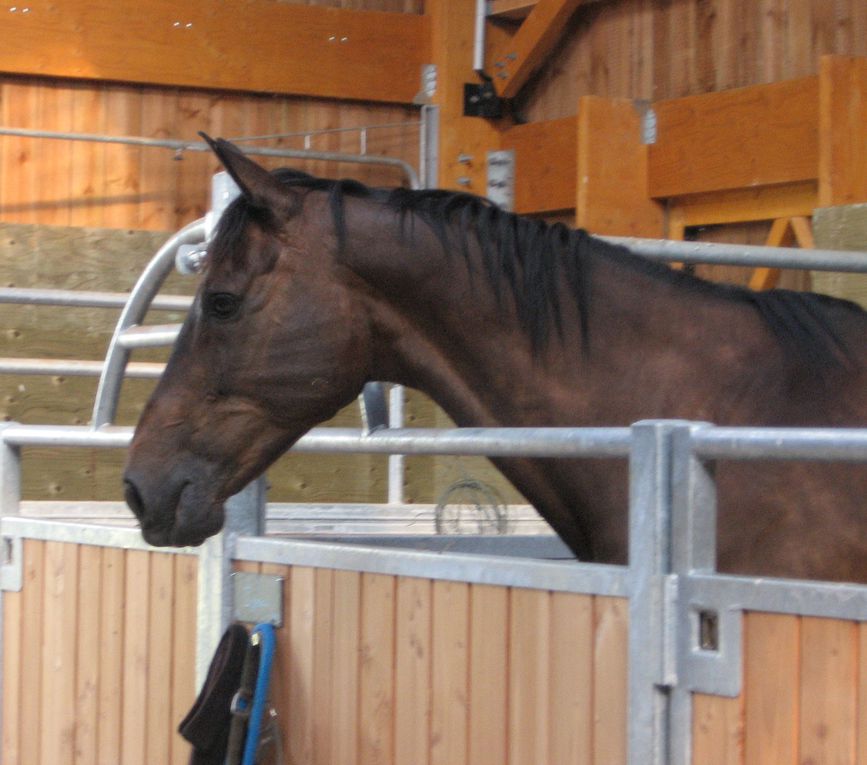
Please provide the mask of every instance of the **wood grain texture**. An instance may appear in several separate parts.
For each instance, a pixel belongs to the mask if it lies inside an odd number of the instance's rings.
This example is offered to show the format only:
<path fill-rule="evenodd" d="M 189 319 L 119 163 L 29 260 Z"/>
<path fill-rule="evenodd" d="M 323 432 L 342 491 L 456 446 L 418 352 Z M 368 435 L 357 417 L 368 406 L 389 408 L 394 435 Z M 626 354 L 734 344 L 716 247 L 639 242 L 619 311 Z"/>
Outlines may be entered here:
<path fill-rule="evenodd" d="M 247 0 L 241 11 L 194 0 L 180 8 L 164 0 L 143 5 L 105 0 L 72 0 L 61 7 L 44 6 L 30 13 L 10 12 L 0 17 L 0 33 L 8 42 L 0 52 L 0 69 L 6 72 L 70 78 L 311 95 L 349 99 L 410 103 L 418 88 L 418 71 L 428 58 L 428 19 L 416 14 L 390 13 Z M 251 55 L 248 41 L 255 41 L 255 55 Z"/>

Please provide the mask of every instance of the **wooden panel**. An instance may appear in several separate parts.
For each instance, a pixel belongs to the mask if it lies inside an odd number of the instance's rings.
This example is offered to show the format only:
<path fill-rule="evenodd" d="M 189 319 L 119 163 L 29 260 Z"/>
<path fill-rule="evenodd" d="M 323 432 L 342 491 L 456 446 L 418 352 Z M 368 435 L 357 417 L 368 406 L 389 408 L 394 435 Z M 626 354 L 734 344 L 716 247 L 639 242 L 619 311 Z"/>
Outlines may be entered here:
<path fill-rule="evenodd" d="M 515 126 L 503 132 L 501 139 L 501 148 L 515 150 L 515 211 L 522 214 L 528 214 L 569 209 L 575 206 L 576 170 L 576 122 L 574 117 Z"/>
<path fill-rule="evenodd" d="M 172 695 L 173 606 L 174 590 L 174 556 L 162 554 L 153 556 L 151 562 L 148 612 L 148 648 L 149 664 L 147 697 L 144 710 L 147 723 L 146 762 L 170 762 L 172 732 L 179 721 L 172 718 L 172 704 L 168 703 Z"/>
<path fill-rule="evenodd" d="M 122 761 L 127 765 L 146 765 L 147 717 L 143 712 L 147 707 L 148 679 L 148 655 L 150 560 L 148 552 L 131 550 L 127 555 L 126 566 L 126 590 L 124 600 L 124 613 L 123 668 L 122 675 L 123 689 L 121 697 Z"/>
<path fill-rule="evenodd" d="M 615 100 L 588 96 L 581 99 L 579 106 L 577 134 L 577 172 L 576 225 L 595 234 L 628 236 L 659 237 L 663 235 L 664 211 L 661 205 L 648 197 L 647 180 L 647 147 L 641 141 L 641 115 L 638 105 L 626 99 Z"/>
<path fill-rule="evenodd" d="M 45 588 L 44 569 L 45 543 L 24 540 L 24 583 L 22 617 L 22 635 L 21 674 L 23 679 L 21 689 L 20 709 L 21 765 L 41 762 L 40 735 L 42 726 L 41 711 L 41 694 L 43 667 L 41 646 L 45 619 Z"/>
<path fill-rule="evenodd" d="M 329 728 L 333 731 L 332 754 L 334 765 L 356 765 L 359 757 L 358 738 L 360 658 L 358 649 L 361 637 L 361 574 L 349 571 L 335 571 L 334 576 L 334 619 L 331 639 L 333 660 L 331 669 L 332 683 L 332 709 Z"/>
<path fill-rule="evenodd" d="M 496 73 L 494 82 L 500 95 L 505 98 L 514 98 L 530 77 L 542 64 L 546 57 L 562 35 L 567 22 L 574 11 L 585 0 L 539 0 L 513 37 L 492 48 L 487 57 L 492 64 Z"/>
<path fill-rule="evenodd" d="M 20 727 L 21 721 L 20 706 L 22 690 L 22 631 L 24 622 L 22 612 L 23 592 L 10 592 L 2 593 L 2 668 L 3 672 L 2 695 L 2 737 L 0 741 L 0 760 L 10 763 L 19 763 L 21 759 L 21 742 Z"/>
<path fill-rule="evenodd" d="M 394 653 L 395 577 L 376 574 L 362 574 L 361 595 L 363 606 L 361 617 L 361 645 L 360 690 L 362 701 L 359 711 L 359 762 L 363 765 L 374 765 L 393 762 L 394 733 L 393 728 L 395 702 L 394 695 Z"/>
<path fill-rule="evenodd" d="M 840 620 L 806 618 L 802 618 L 801 646 L 800 753 L 801 761 L 837 765 L 853 762 L 855 758 L 856 676 L 856 628 L 853 623 Z"/>
<path fill-rule="evenodd" d="M 107 547 L 102 554 L 101 571 L 102 575 L 100 613 L 100 655 L 98 697 L 98 711 L 97 763 L 121 762 L 122 718 L 123 679 L 125 622 L 124 618 L 125 606 L 126 557 L 123 550 Z"/>
<path fill-rule="evenodd" d="M 626 763 L 626 711 L 627 665 L 623 657 L 627 656 L 628 630 L 628 603 L 624 598 L 595 598 L 594 609 L 594 677 L 593 720 L 593 749 L 594 763 L 601 764 Z"/>
<path fill-rule="evenodd" d="M 349 10 L 248 0 L 240 12 L 202 0 L 189 0 L 182 8 L 167 0 L 142 5 L 109 0 L 70 0 L 61 6 L 44 6 L 29 13 L 5 13 L 0 19 L 0 34 L 7 42 L 0 51 L 0 70 L 11 73 L 184 86 L 297 94 L 349 99 L 410 103 L 418 90 L 420 66 L 429 61 L 428 24 L 424 16 Z M 250 49 L 250 42 L 255 40 L 255 52 Z"/>
<path fill-rule="evenodd" d="M 819 76 L 820 101 L 819 205 L 824 206 L 848 204 L 867 201 L 867 81 L 867 59 L 846 58 L 837 56 L 822 57 Z"/>
<path fill-rule="evenodd" d="M 769 220 L 786 217 L 811 215 L 818 202 L 817 181 L 806 182 L 692 195 L 673 199 L 669 205 L 670 215 L 675 216 L 683 227 L 692 227 Z"/>
<path fill-rule="evenodd" d="M 314 569 L 296 566 L 293 570 L 287 583 L 290 588 L 289 599 L 289 622 L 291 626 L 285 659 L 288 665 L 288 690 L 287 709 L 289 726 L 286 738 L 289 745 L 288 752 L 291 762 L 312 763 L 313 731 L 313 719 L 312 715 L 314 684 L 313 668 L 315 637 L 314 628 L 315 582 Z"/>
<path fill-rule="evenodd" d="M 654 103 L 658 126 L 658 140 L 649 147 L 648 184 L 650 197 L 661 198 L 713 191 L 803 181 L 818 178 L 818 119 L 819 115 L 818 78 L 810 77 L 764 86 L 759 86 Z"/>
<path fill-rule="evenodd" d="M 743 743 L 741 699 L 693 694 L 693 761 L 705 765 L 739 765 L 742 761 Z"/>
<path fill-rule="evenodd" d="M 467 765 L 468 717 L 468 662 L 469 652 L 468 637 L 469 585 L 458 582 L 434 581 L 433 586 L 432 647 L 432 665 L 431 748 L 430 759 L 431 765 Z"/>
<path fill-rule="evenodd" d="M 430 704 L 432 680 L 431 673 L 431 629 L 432 593 L 430 580 L 414 578 L 400 578 L 397 583 L 395 641 L 395 762 L 427 765 L 430 751 Z"/>
<path fill-rule="evenodd" d="M 797 753 L 798 705 L 798 674 L 796 669 L 799 657 L 800 622 L 799 617 L 757 613 L 747 615 L 745 622 L 745 663 L 744 668 L 745 718 L 745 765 L 759 765 L 770 762 L 783 764 L 796 762 Z"/>
<path fill-rule="evenodd" d="M 508 761 L 507 744 L 509 694 L 508 634 L 510 613 L 508 591 L 504 587 L 473 585 L 470 594 L 470 639 L 468 700 L 470 713 L 470 724 L 467 760 L 472 765 L 500 765 Z"/>
<path fill-rule="evenodd" d="M 171 765 L 187 765 L 191 747 L 177 732 L 177 726 L 187 713 L 196 698 L 195 671 L 196 619 L 198 570 L 198 560 L 195 556 L 175 555 L 174 560 L 174 602 L 173 606 L 172 669 L 170 732 Z"/>

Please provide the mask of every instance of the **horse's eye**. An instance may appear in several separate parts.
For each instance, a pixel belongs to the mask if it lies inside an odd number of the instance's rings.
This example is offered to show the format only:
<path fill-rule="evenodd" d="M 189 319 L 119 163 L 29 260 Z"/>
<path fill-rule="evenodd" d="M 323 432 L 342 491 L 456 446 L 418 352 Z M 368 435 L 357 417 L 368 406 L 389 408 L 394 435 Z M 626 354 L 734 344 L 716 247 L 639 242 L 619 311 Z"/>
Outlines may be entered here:
<path fill-rule="evenodd" d="M 204 302 L 204 310 L 206 314 L 212 317 L 225 320 L 231 318 L 238 312 L 241 302 L 240 296 L 231 293 L 221 292 L 217 292 L 206 295 Z"/>

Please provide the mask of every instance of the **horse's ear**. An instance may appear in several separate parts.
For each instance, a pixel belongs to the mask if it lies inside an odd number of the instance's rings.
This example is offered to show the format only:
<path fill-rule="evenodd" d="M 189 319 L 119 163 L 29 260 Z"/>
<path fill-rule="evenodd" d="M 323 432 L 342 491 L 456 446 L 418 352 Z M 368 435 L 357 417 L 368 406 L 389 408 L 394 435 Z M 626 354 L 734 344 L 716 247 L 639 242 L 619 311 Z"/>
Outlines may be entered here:
<path fill-rule="evenodd" d="M 266 210 L 279 210 L 291 204 L 289 189 L 267 170 L 246 156 L 232 143 L 222 138 L 214 139 L 201 131 L 199 134 L 208 144 L 220 160 L 243 194 L 254 207 Z"/>

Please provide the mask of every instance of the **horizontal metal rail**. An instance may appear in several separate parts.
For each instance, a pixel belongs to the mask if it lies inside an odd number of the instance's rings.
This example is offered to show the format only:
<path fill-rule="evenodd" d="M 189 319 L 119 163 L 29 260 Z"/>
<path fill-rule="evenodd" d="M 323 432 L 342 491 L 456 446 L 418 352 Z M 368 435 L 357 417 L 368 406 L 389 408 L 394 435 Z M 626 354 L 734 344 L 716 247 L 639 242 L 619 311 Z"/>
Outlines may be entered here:
<path fill-rule="evenodd" d="M 121 347 L 127 349 L 170 346 L 174 344 L 180 330 L 181 324 L 171 325 L 138 325 L 127 328 L 117 335 L 117 342 Z"/>
<path fill-rule="evenodd" d="M 20 358 L 0 358 L 0 374 L 17 375 L 90 376 L 97 377 L 102 374 L 104 367 L 104 361 L 84 360 Z M 129 362 L 126 367 L 125 374 L 127 378 L 148 379 L 157 379 L 162 375 L 166 364 L 154 362 Z"/>
<path fill-rule="evenodd" d="M 315 428 L 302 437 L 293 447 L 294 451 L 310 453 L 334 452 L 339 453 L 441 455 L 557 457 L 627 457 L 631 443 L 630 428 L 475 428 L 437 429 L 385 429 L 368 433 L 359 429 L 337 428 Z M 0 433 L 0 439 L 10 445 L 19 447 L 30 446 L 125 448 L 129 445 L 134 430 L 130 427 L 105 427 L 95 430 L 82 426 L 62 426 L 9 424 Z"/>
<path fill-rule="evenodd" d="M 605 241 L 624 246 L 634 253 L 654 260 L 665 261 L 681 261 L 697 264 L 713 264 L 739 266 L 802 269 L 858 273 L 867 271 L 867 253 L 863 252 L 814 249 L 802 249 L 748 245 L 649 239 L 626 237 L 599 237 Z"/>
<path fill-rule="evenodd" d="M 757 459 L 835 461 L 867 461 L 867 429 L 798 428 L 705 427 L 693 430 L 690 441 L 694 455 L 707 459 L 752 460 Z"/>
<path fill-rule="evenodd" d="M 68 307 L 106 308 L 124 308 L 129 298 L 129 293 L 54 289 L 28 288 L 13 287 L 9 288 L 0 288 L 0 303 L 13 304 L 44 305 Z M 150 305 L 150 309 L 187 312 L 192 304 L 193 297 L 185 296 L 163 295 L 155 298 Z"/>

